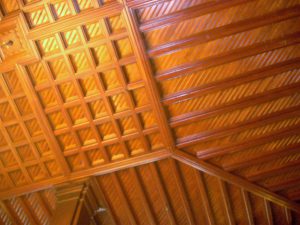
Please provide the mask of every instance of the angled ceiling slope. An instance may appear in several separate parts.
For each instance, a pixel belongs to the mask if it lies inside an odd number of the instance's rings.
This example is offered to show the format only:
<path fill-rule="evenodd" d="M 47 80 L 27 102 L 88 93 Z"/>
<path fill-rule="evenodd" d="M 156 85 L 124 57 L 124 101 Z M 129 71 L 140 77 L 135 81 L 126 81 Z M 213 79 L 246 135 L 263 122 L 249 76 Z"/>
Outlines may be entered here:
<path fill-rule="evenodd" d="M 50 187 L 92 176 L 102 194 L 97 201 L 107 209 L 102 215 L 96 215 L 94 219 L 99 224 L 142 224 L 143 218 L 148 218 L 146 224 L 201 224 L 201 220 L 208 224 L 299 224 L 300 200 L 300 75 L 299 71 L 300 5 L 299 0 L 226 0 L 222 1 L 204 0 L 122 0 L 0 0 L 0 177 L 1 219 L 4 224 L 16 223 L 23 224 L 47 224 L 53 214 L 55 206 L 55 191 Z"/>

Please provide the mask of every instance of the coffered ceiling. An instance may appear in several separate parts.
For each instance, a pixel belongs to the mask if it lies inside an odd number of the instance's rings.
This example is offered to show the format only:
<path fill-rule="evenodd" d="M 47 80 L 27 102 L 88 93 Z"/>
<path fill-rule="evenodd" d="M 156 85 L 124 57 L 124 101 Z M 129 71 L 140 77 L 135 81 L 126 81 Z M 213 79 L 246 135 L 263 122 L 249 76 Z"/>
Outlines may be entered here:
<path fill-rule="evenodd" d="M 17 224 L 47 224 L 52 213 L 45 198 L 41 197 L 60 184 L 92 176 L 102 194 L 99 198 L 99 204 L 106 207 L 107 220 L 103 223 L 101 215 L 94 221 L 99 224 L 202 224 L 244 224 L 298 224 L 300 208 L 300 62 L 300 0 L 189 0 L 0 0 L 0 197 L 3 201 L 1 215 L 3 224 L 8 224 L 18 207 L 13 201 L 20 201 L 30 221 L 25 223 L 21 218 Z M 43 202 L 48 219 L 40 219 L 30 201 Z M 159 195 L 151 196 L 156 189 Z M 238 204 L 244 204 L 240 210 Z M 141 222 L 146 217 L 148 222 Z"/>

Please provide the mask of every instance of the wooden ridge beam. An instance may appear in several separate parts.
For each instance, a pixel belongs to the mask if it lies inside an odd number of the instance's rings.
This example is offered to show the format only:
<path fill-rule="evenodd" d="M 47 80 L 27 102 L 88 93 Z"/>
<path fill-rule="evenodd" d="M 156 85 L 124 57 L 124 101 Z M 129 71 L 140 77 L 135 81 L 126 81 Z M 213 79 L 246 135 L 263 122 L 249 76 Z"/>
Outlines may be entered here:
<path fill-rule="evenodd" d="M 200 120 L 206 119 L 215 116 L 232 111 L 238 109 L 267 102 L 278 98 L 290 95 L 293 93 L 298 93 L 300 89 L 300 82 L 296 83 L 277 88 L 261 93 L 248 96 L 222 105 L 218 105 L 209 109 L 194 111 L 170 118 L 170 125 L 172 128 L 180 126 Z"/>
<path fill-rule="evenodd" d="M 143 32 L 147 32 L 153 30 L 176 23 L 189 19 L 197 17 L 214 12 L 220 10 L 231 7 L 241 4 L 244 4 L 253 0 L 224 0 L 220 2 L 218 1 L 214 1 L 198 5 L 198 6 L 191 7 L 187 9 L 181 10 L 177 12 L 171 13 L 167 15 L 152 19 L 149 20 L 143 23 L 139 26 L 139 29 Z"/>
<path fill-rule="evenodd" d="M 300 57 L 298 57 L 293 59 L 278 63 L 258 69 L 246 72 L 229 78 L 218 81 L 213 82 L 196 87 L 185 90 L 180 91 L 163 97 L 163 101 L 164 105 L 168 105 L 173 104 L 177 102 L 196 97 L 202 96 L 216 91 L 220 91 L 225 89 L 245 83 L 254 81 L 268 77 L 283 73 L 294 69 L 298 69 L 300 66 Z"/>
<path fill-rule="evenodd" d="M 243 32 L 263 26 L 276 23 L 296 17 L 300 15 L 300 6 L 295 6 L 295 7 L 284 9 L 259 16 L 252 18 L 247 19 L 219 27 L 209 30 L 198 33 L 189 37 L 174 41 L 170 42 L 157 46 L 153 47 L 152 49 L 148 50 L 149 57 L 155 57 L 180 50 L 181 49 L 189 47 L 218 39 L 238 33 Z"/>
<path fill-rule="evenodd" d="M 69 182 L 89 176 L 95 176 L 102 175 L 129 168 L 157 161 L 164 159 L 169 158 L 171 155 L 170 151 L 164 149 L 157 151 L 151 153 L 127 159 L 117 162 L 102 165 L 98 167 L 91 168 L 83 171 L 74 172 L 67 176 L 62 176 L 45 180 L 27 185 L 19 187 L 12 188 L 8 190 L 0 192 L 0 200 L 7 199 L 18 196 L 24 195 L 24 194 L 33 192 L 47 189 L 61 183 Z"/>
<path fill-rule="evenodd" d="M 300 105 L 295 107 L 289 108 L 276 112 L 257 118 L 252 119 L 248 121 L 235 124 L 232 126 L 225 128 L 221 128 L 209 131 L 206 131 L 196 134 L 177 139 L 177 148 L 181 148 L 196 144 L 202 141 L 209 141 L 238 133 L 250 129 L 252 129 L 272 123 L 291 118 L 291 117 L 300 116 Z"/>
<path fill-rule="evenodd" d="M 216 55 L 201 59 L 193 62 L 185 63 L 181 65 L 156 73 L 156 80 L 161 81 L 181 76 L 184 74 L 199 71 L 213 67 L 218 66 L 255 55 L 265 52 L 285 47 L 298 44 L 300 41 L 300 31 L 295 33 L 291 34 L 274 39 L 244 47 L 239 48 L 226 52 Z"/>
<path fill-rule="evenodd" d="M 217 177 L 234 185 L 236 185 L 250 192 L 259 196 L 276 204 L 287 207 L 299 213 L 300 213 L 300 205 L 286 198 L 272 192 L 264 188 L 250 182 L 242 178 L 227 172 L 211 164 L 207 163 L 202 160 L 198 159 L 191 155 L 187 153 L 178 150 L 174 150 L 172 157 L 177 160 L 205 173 L 209 174 L 213 176 Z"/>
<path fill-rule="evenodd" d="M 270 141 L 278 140 L 279 139 L 290 135 L 299 134 L 299 131 L 300 125 L 296 125 L 298 126 L 287 127 L 289 128 L 284 128 L 274 132 L 269 133 L 269 134 L 258 137 L 248 140 L 237 143 L 235 145 L 231 145 L 222 147 L 209 148 L 204 150 L 198 151 L 197 152 L 197 157 L 203 159 L 207 159 L 229 153 L 237 152 L 238 151 L 247 149 L 266 143 Z"/>

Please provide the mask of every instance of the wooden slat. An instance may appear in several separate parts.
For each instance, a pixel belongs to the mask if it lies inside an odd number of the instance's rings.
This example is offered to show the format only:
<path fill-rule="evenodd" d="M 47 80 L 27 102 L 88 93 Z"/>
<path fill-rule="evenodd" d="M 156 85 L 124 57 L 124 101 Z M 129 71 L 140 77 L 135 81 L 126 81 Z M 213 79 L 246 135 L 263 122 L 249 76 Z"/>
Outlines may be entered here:
<path fill-rule="evenodd" d="M 214 225 L 216 224 L 213 212 L 212 213 L 212 208 L 209 200 L 208 197 L 207 191 L 204 183 L 202 175 L 199 171 L 195 170 L 194 171 L 195 179 L 197 183 L 197 188 L 198 186 L 201 197 L 201 201 L 203 202 L 203 204 L 205 211 L 206 218 L 209 225 Z"/>
<path fill-rule="evenodd" d="M 130 224 L 135 225 L 137 224 L 137 220 L 134 215 L 132 211 L 132 207 L 131 207 L 129 202 L 125 195 L 124 190 L 121 185 L 118 177 L 116 173 L 113 173 L 111 174 L 114 185 L 116 188 L 118 192 L 118 195 L 121 201 L 122 205 L 124 208 L 126 212 L 126 215 L 128 219 L 130 222 Z"/>
<path fill-rule="evenodd" d="M 219 183 L 221 191 L 222 197 L 224 204 L 227 218 L 228 222 L 228 225 L 236 225 L 230 201 L 228 194 L 228 189 L 227 191 L 226 183 L 219 179 Z"/>
<path fill-rule="evenodd" d="M 174 213 L 171 207 L 170 203 L 166 194 L 166 192 L 163 185 L 162 186 L 161 178 L 157 170 L 157 166 L 154 164 L 149 164 L 152 175 L 153 173 L 153 178 L 154 182 L 156 185 L 159 192 L 160 197 L 161 197 L 166 209 L 170 224 L 174 225 L 177 224 L 174 214 Z"/>
<path fill-rule="evenodd" d="M 253 214 L 250 201 L 249 198 L 248 192 L 247 192 L 243 189 L 241 189 L 241 191 L 243 202 L 245 206 L 246 212 L 247 217 L 248 225 L 255 225 L 253 217 Z"/>
<path fill-rule="evenodd" d="M 171 164 L 172 171 L 174 175 L 176 184 L 178 188 L 180 197 L 182 200 L 184 209 L 190 224 L 192 225 L 196 224 L 195 221 L 194 216 L 192 212 L 191 207 L 187 198 L 186 191 L 183 185 L 182 184 L 183 182 L 178 170 L 178 167 L 175 161 L 171 159 L 169 159 L 169 160 Z"/>
<path fill-rule="evenodd" d="M 150 223 L 148 224 L 155 225 L 156 223 L 156 221 L 152 211 L 150 207 L 149 201 L 148 201 L 146 197 L 145 192 L 142 187 L 140 179 L 135 168 L 131 168 L 130 171 L 132 174 L 134 178 L 134 185 L 136 185 L 139 193 L 139 198 L 142 202 L 143 206 L 143 208 L 147 216 L 147 221 Z"/>
<path fill-rule="evenodd" d="M 271 207 L 269 202 L 265 199 L 264 198 L 264 203 L 265 213 L 268 225 L 274 225 L 273 221 L 273 217 Z"/>
<path fill-rule="evenodd" d="M 194 157 L 186 153 L 177 150 L 172 156 L 173 158 L 189 165 L 196 169 L 200 170 L 211 175 L 216 176 L 226 181 L 236 185 L 242 188 L 266 199 L 270 201 L 280 205 L 285 206 L 295 211 L 300 212 L 300 205 L 270 191 L 254 184 L 244 179 L 226 172 L 219 168 Z"/>

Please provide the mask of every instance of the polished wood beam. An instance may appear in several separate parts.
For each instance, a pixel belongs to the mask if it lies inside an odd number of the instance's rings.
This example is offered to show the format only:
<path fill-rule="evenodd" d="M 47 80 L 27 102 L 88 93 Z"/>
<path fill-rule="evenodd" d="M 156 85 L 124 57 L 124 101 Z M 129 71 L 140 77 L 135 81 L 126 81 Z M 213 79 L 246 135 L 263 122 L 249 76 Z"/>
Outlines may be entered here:
<path fill-rule="evenodd" d="M 196 144 L 202 141 L 209 141 L 221 138 L 227 136 L 231 135 L 262 126 L 266 125 L 270 123 L 278 122 L 283 120 L 298 116 L 300 116 L 300 105 L 290 108 L 289 108 L 260 117 L 249 120 L 249 121 L 238 123 L 226 128 L 221 128 L 209 131 L 206 131 L 177 139 L 177 148 L 181 148 Z"/>
<path fill-rule="evenodd" d="M 194 173 L 195 179 L 197 183 L 197 187 L 201 196 L 201 201 L 203 204 L 208 225 L 216 225 L 216 224 L 210 201 L 209 201 L 206 187 L 204 182 L 203 179 L 202 173 L 197 170 L 194 170 Z"/>
<path fill-rule="evenodd" d="M 140 178 L 136 170 L 136 168 L 131 168 L 130 171 L 131 175 L 132 174 L 134 181 L 134 185 L 137 187 L 138 191 L 139 199 L 141 200 L 143 207 L 144 210 L 147 216 L 147 220 L 149 224 L 149 225 L 153 225 L 157 224 L 156 220 L 150 206 L 150 204 L 146 196 L 143 186 L 142 186 Z"/>
<path fill-rule="evenodd" d="M 294 161 L 292 161 L 282 165 L 274 167 L 275 168 L 268 168 L 268 169 L 263 171 L 259 171 L 258 173 L 248 176 L 246 174 L 247 179 L 252 182 L 255 182 L 269 178 L 270 176 L 274 176 L 279 174 L 283 174 L 287 173 L 291 170 L 293 170 L 297 168 L 300 170 L 300 159 Z"/>
<path fill-rule="evenodd" d="M 88 170 L 74 172 L 67 176 L 62 176 L 38 182 L 20 187 L 12 188 L 9 190 L 0 192 L 0 200 L 7 199 L 13 197 L 22 195 L 36 191 L 47 189 L 55 185 L 76 180 L 88 176 L 95 176 L 102 175 L 133 167 L 157 161 L 168 158 L 172 155 L 168 150 L 164 150 L 157 151 L 147 154 L 131 158 L 116 162 L 106 164 L 94 168 L 86 169 Z"/>
<path fill-rule="evenodd" d="M 184 90 L 168 95 L 163 98 L 163 103 L 166 105 L 174 104 L 174 103 L 188 99 L 201 96 L 218 91 L 219 91 L 246 83 L 272 76 L 286 72 L 300 67 L 300 57 L 292 59 L 254 70 L 250 71 L 225 79 L 218 81 L 212 82 L 208 84 L 201 85 L 197 87 Z"/>
<path fill-rule="evenodd" d="M 220 10 L 231 7 L 241 4 L 244 4 L 253 0 L 224 0 L 220 2 L 214 2 L 214 1 L 201 4 L 197 6 L 182 10 L 163 16 L 157 18 L 151 19 L 143 23 L 139 26 L 140 31 L 145 32 L 147 32 L 153 30 L 176 23 L 180 22 L 184 20 L 191 19 L 197 17 L 214 12 Z"/>
<path fill-rule="evenodd" d="M 274 225 L 273 220 L 272 210 L 270 204 L 270 202 L 268 200 L 264 199 L 264 203 L 265 213 L 267 221 L 267 225 Z"/>
<path fill-rule="evenodd" d="M 300 89 L 300 82 L 295 83 L 281 87 L 268 91 L 250 96 L 225 104 L 216 106 L 205 110 L 200 110 L 184 114 L 174 117 L 170 118 L 170 125 L 172 128 L 180 126 L 201 120 L 205 119 L 225 113 L 238 109 L 267 102 L 278 98 L 290 95 L 294 93 L 298 93 Z"/>
<path fill-rule="evenodd" d="M 284 210 L 286 221 L 288 225 L 292 224 L 292 215 L 290 210 L 286 207 L 285 206 Z"/>
<path fill-rule="evenodd" d="M 223 166 L 224 170 L 231 172 L 235 170 L 242 169 L 246 167 L 247 167 L 263 163 L 273 160 L 281 158 L 287 156 L 291 154 L 298 153 L 300 150 L 300 144 L 296 144 L 289 146 L 285 146 L 281 148 L 275 152 L 271 151 L 266 151 L 266 153 L 253 158 L 243 159 L 240 161 L 235 162 L 232 164 Z"/>
<path fill-rule="evenodd" d="M 246 212 L 248 223 L 248 225 L 255 225 L 253 217 L 253 213 L 250 201 L 248 192 L 246 191 L 242 188 L 241 191 L 242 198 Z"/>
<path fill-rule="evenodd" d="M 166 209 L 170 224 L 173 225 L 177 224 L 176 221 L 174 213 L 172 209 L 168 198 L 166 194 L 166 191 L 163 184 L 162 185 L 161 177 L 158 172 L 157 165 L 155 164 L 149 164 L 152 176 L 153 176 L 153 181 L 155 184 L 158 190 L 160 196 L 163 202 Z"/>
<path fill-rule="evenodd" d="M 232 207 L 230 201 L 226 184 L 223 180 L 219 179 L 218 180 L 221 191 L 221 195 L 224 203 L 227 219 L 228 221 L 228 225 L 233 225 L 237 224 L 235 222 L 234 216 L 232 211 Z"/>
<path fill-rule="evenodd" d="M 111 217 L 113 225 L 118 225 L 118 223 L 116 219 L 116 216 L 113 210 L 113 208 L 110 203 L 109 200 L 105 194 L 101 185 L 97 180 L 97 178 L 93 177 L 91 178 L 90 179 L 91 184 L 93 187 L 95 196 L 99 201 L 100 199 L 103 206 L 104 207 L 105 207 Z"/>
<path fill-rule="evenodd" d="M 221 65 L 228 63 L 245 58 L 265 52 L 285 47 L 289 46 L 294 45 L 300 42 L 300 32 L 295 33 L 291 34 L 274 39 L 248 46 L 236 49 L 220 54 L 209 57 L 190 63 L 186 63 L 176 67 L 156 73 L 156 80 L 160 81 L 181 76 L 184 74 L 202 70 Z"/>
<path fill-rule="evenodd" d="M 211 175 L 238 186 L 244 189 L 279 205 L 285 206 L 299 213 L 300 213 L 300 205 L 283 197 L 272 192 L 264 188 L 250 182 L 242 178 L 224 171 L 221 169 L 213 165 L 202 160 L 198 159 L 191 155 L 181 151 L 177 150 L 173 153 L 172 157 L 177 160 L 182 162 L 196 169 Z"/>
<path fill-rule="evenodd" d="M 277 11 L 266 14 L 248 19 L 240 21 L 219 27 L 213 29 L 200 32 L 187 38 L 180 39 L 175 41 L 173 41 L 151 48 L 148 52 L 149 57 L 155 57 L 177 51 L 181 49 L 204 43 L 218 39 L 238 33 L 243 32 L 260 27 L 276 23 L 296 17 L 300 15 L 300 6 L 296 6 L 290 8 Z"/>
<path fill-rule="evenodd" d="M 205 159 L 207 159 L 218 156 L 228 153 L 231 153 L 247 149 L 266 143 L 270 141 L 278 140 L 278 139 L 292 135 L 298 134 L 299 133 L 300 125 L 290 127 L 281 129 L 277 131 L 264 135 L 247 140 L 236 143 L 234 145 L 230 145 L 230 144 L 226 146 L 209 148 L 204 150 L 198 151 L 196 153 L 198 158 Z"/>
<path fill-rule="evenodd" d="M 159 4 L 164 3 L 172 0 L 125 0 L 125 4 L 129 7 L 133 9 L 142 8 L 143 8 Z"/>
<path fill-rule="evenodd" d="M 154 77 L 154 73 L 148 57 L 147 58 L 145 43 L 143 42 L 143 38 L 140 33 L 138 29 L 138 20 L 134 11 L 134 10 L 126 6 L 125 5 L 124 11 L 125 19 L 129 33 L 130 38 L 133 40 L 134 45 L 132 46 L 137 56 L 137 60 L 142 69 L 142 75 L 146 84 L 151 102 L 154 109 L 154 112 L 157 119 L 159 128 L 160 128 L 163 141 L 167 147 L 169 151 L 172 151 L 175 147 L 174 139 L 173 138 L 172 133 L 168 124 L 168 120 L 164 110 L 163 111 L 163 106 L 160 99 L 160 94 L 158 86 Z M 123 3 L 126 4 L 126 2 Z"/>
<path fill-rule="evenodd" d="M 187 198 L 187 194 L 185 188 L 184 188 L 182 179 L 180 174 L 178 170 L 178 165 L 177 165 L 175 160 L 171 159 L 169 159 L 171 166 L 172 172 L 173 170 L 173 175 L 175 179 L 176 185 L 178 187 L 179 193 L 178 193 L 180 197 L 182 200 L 184 209 L 188 219 L 190 225 L 195 225 L 196 223 L 192 212 L 191 207 Z"/>
<path fill-rule="evenodd" d="M 286 181 L 282 182 L 281 182 L 274 184 L 270 185 L 266 185 L 270 191 L 276 192 L 287 189 L 300 186 L 300 178 L 293 178 Z"/>
<path fill-rule="evenodd" d="M 111 175 L 112 181 L 114 185 L 117 190 L 119 198 L 120 198 L 121 204 L 125 210 L 126 211 L 126 215 L 131 225 L 138 225 L 137 220 L 132 210 L 132 207 L 125 194 L 125 192 L 121 184 L 117 174 L 116 173 L 112 173 Z"/>

